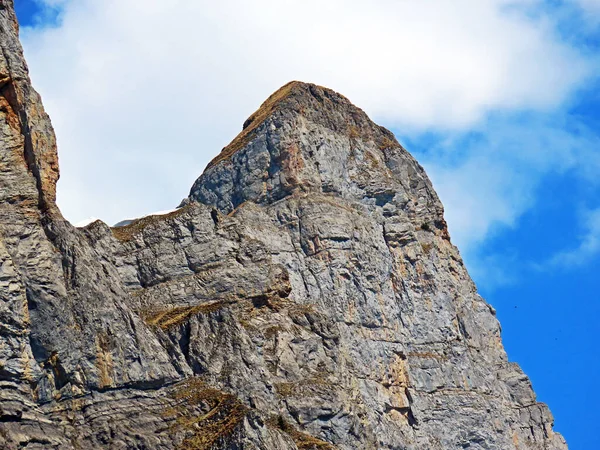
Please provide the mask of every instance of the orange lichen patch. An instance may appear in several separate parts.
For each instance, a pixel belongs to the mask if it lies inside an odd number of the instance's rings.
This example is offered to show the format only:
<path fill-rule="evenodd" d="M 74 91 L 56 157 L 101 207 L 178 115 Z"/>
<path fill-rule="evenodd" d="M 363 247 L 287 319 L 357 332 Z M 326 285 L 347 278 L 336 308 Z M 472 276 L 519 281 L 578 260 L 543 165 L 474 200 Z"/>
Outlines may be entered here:
<path fill-rule="evenodd" d="M 424 298 L 424 303 L 427 310 L 432 311 L 433 307 L 433 302 L 431 298 L 431 297 L 428 296 Z"/>
<path fill-rule="evenodd" d="M 9 127 L 14 130 L 20 133 L 21 129 L 20 121 L 18 116 L 14 110 L 12 106 L 6 97 L 5 97 L 3 92 L 0 92 L 0 113 L 3 113 L 4 119 Z"/>
<path fill-rule="evenodd" d="M 149 325 L 158 327 L 163 330 L 167 330 L 177 326 L 187 321 L 193 317 L 202 314 L 208 314 L 219 310 L 224 307 L 224 302 L 220 301 L 185 307 L 177 307 L 160 311 L 156 311 L 148 315 L 144 315 L 144 321 Z"/>
<path fill-rule="evenodd" d="M 58 156 L 56 150 L 56 144 L 53 132 L 43 126 L 49 124 L 42 107 L 34 102 L 29 102 L 26 108 L 21 93 L 16 89 L 15 82 L 7 75 L 0 75 L 0 116 L 11 130 L 9 140 L 9 148 L 17 153 L 19 158 L 36 179 L 40 197 L 40 205 L 44 210 L 48 210 L 55 206 L 56 190 L 56 183 L 59 177 L 58 162 Z M 40 127 L 23 128 L 21 116 L 25 113 L 28 123 L 40 124 Z"/>
<path fill-rule="evenodd" d="M 281 156 L 282 164 L 282 168 L 285 175 L 284 183 L 288 189 L 293 189 L 301 185 L 301 173 L 305 166 L 305 161 L 299 148 L 296 144 L 292 144 L 283 151 Z"/>
<path fill-rule="evenodd" d="M 22 364 L 23 374 L 22 376 L 24 380 L 31 382 L 34 380 L 32 366 L 32 364 L 36 362 L 30 357 L 30 353 L 24 348 L 23 348 L 20 360 L 21 364 Z"/>
<path fill-rule="evenodd" d="M 113 361 L 106 336 L 102 335 L 98 335 L 96 338 L 96 367 L 98 372 L 100 389 L 112 386 L 114 383 L 112 375 L 113 373 Z"/>
<path fill-rule="evenodd" d="M 395 386 L 406 387 L 409 385 L 407 368 L 406 365 L 406 359 L 397 355 L 394 360 L 390 366 L 388 370 L 387 379 L 384 384 L 387 384 L 391 386 Z"/>
<path fill-rule="evenodd" d="M 519 444 L 518 433 L 515 431 L 512 438 L 515 449 L 517 449 L 519 448 Z"/>
<path fill-rule="evenodd" d="M 170 213 L 161 215 L 150 215 L 134 221 L 130 224 L 125 226 L 110 228 L 114 237 L 123 242 L 131 240 L 136 235 L 143 231 L 147 226 L 178 217 L 188 210 L 189 204 Z"/>
<path fill-rule="evenodd" d="M 291 94 L 294 88 L 302 83 L 297 81 L 293 81 L 283 86 L 269 97 L 260 107 L 260 108 L 249 117 L 244 124 L 244 129 L 234 139 L 231 143 L 227 146 L 207 165 L 207 169 L 230 157 L 239 150 L 246 146 L 252 139 L 256 130 L 275 110 L 277 105 Z"/>
<path fill-rule="evenodd" d="M 282 416 L 273 416 L 266 422 L 269 427 L 279 429 L 290 436 L 299 450 L 336 450 L 336 447 L 329 443 L 313 436 L 299 431 L 285 420 Z"/>
<path fill-rule="evenodd" d="M 179 449 L 194 450 L 208 450 L 214 448 L 218 443 L 223 449 L 227 444 L 227 439 L 243 421 L 248 409 L 233 395 L 210 387 L 198 378 L 191 378 L 177 385 L 172 395 L 175 405 L 165 412 L 165 416 L 174 419 L 171 432 L 184 432 L 189 435 L 179 445 Z"/>

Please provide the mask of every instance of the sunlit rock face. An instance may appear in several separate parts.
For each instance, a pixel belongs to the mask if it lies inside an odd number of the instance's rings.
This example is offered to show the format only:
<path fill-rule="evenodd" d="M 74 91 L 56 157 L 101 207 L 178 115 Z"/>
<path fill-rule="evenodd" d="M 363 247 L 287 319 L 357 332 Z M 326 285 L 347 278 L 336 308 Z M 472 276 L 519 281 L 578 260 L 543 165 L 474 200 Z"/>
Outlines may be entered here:
<path fill-rule="evenodd" d="M 537 402 L 528 380 L 517 365 L 507 362 L 494 310 L 480 298 L 448 234 L 441 204 L 422 168 L 385 128 L 379 127 L 343 96 L 318 86 L 293 81 L 272 95 L 244 125 L 243 132 L 210 163 L 178 210 L 112 228 L 99 221 L 77 229 L 63 219 L 54 201 L 58 167 L 53 129 L 29 81 L 20 46 L 12 1 L 0 0 L 0 185 L 0 448 L 13 449 L 424 449 L 566 449 L 563 438 L 552 431 L 552 417 L 546 406 Z"/>

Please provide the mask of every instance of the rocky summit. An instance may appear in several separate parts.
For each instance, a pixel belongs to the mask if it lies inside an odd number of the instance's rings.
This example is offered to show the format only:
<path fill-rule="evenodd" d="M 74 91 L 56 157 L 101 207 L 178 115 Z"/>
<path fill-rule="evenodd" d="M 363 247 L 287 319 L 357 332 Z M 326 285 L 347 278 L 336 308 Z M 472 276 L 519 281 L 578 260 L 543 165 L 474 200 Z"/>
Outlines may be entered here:
<path fill-rule="evenodd" d="M 567 449 L 564 439 L 552 430 L 553 419 L 546 405 L 537 402 L 530 383 L 519 367 L 506 358 L 494 309 L 479 296 L 448 233 L 442 206 L 424 170 L 392 135 L 338 93 L 315 85 L 292 81 L 275 93 L 246 122 L 241 133 L 209 164 L 178 209 L 167 215 L 149 216 L 114 229 L 99 221 L 78 229 L 63 218 L 56 204 L 55 188 L 59 173 L 54 133 L 40 99 L 31 86 L 19 41 L 12 0 L 0 0 L 0 449 L 321 449 Z"/>

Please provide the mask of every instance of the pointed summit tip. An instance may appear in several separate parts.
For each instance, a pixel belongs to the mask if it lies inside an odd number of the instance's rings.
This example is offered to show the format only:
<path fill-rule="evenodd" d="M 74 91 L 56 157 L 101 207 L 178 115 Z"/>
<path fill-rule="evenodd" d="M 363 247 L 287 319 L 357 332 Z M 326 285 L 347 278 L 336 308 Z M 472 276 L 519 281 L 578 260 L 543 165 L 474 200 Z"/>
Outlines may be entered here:
<path fill-rule="evenodd" d="M 442 209 L 423 170 L 398 142 L 390 131 L 374 123 L 362 110 L 355 106 L 345 97 L 329 89 L 308 83 L 290 82 L 272 94 L 244 124 L 242 132 L 216 157 L 192 186 L 188 199 L 215 207 L 227 215 L 243 203 L 271 204 L 289 196 L 311 193 L 315 195 L 325 194 L 383 207 L 396 208 L 400 198 L 409 198 L 402 193 L 395 201 L 396 193 L 404 192 L 403 184 L 422 186 L 423 190 L 419 195 L 432 204 L 434 209 Z M 442 218 L 434 220 L 441 226 L 431 226 L 445 232 Z"/>
<path fill-rule="evenodd" d="M 230 157 L 249 143 L 252 139 L 257 129 L 270 117 L 278 111 L 285 110 L 302 114 L 309 109 L 315 109 L 334 108 L 334 105 L 349 107 L 364 114 L 361 110 L 353 105 L 347 98 L 331 89 L 311 83 L 296 81 L 290 81 L 268 97 L 257 110 L 244 122 L 242 130 L 229 145 L 224 148 L 207 166 L 207 169 Z"/>
<path fill-rule="evenodd" d="M 268 97 L 258 110 L 249 117 L 244 124 L 243 130 L 254 124 L 255 126 L 263 119 L 279 107 L 286 108 L 284 107 L 292 108 L 307 104 L 316 99 L 322 102 L 327 99 L 335 103 L 344 103 L 350 105 L 352 104 L 347 98 L 331 89 L 316 84 L 297 81 L 291 81 L 280 88 Z M 291 99 L 295 100 L 293 102 L 285 101 Z"/>

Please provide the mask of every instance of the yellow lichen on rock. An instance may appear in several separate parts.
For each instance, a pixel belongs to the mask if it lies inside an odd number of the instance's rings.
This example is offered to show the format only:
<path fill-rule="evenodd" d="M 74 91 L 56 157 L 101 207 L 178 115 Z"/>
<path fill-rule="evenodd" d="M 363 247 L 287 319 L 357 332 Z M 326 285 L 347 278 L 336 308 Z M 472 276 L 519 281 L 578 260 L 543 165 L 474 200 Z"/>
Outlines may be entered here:
<path fill-rule="evenodd" d="M 107 388 L 113 386 L 114 382 L 113 377 L 113 373 L 114 367 L 112 355 L 109 349 L 106 336 L 98 335 L 96 338 L 96 366 L 98 373 L 100 388 Z"/>

